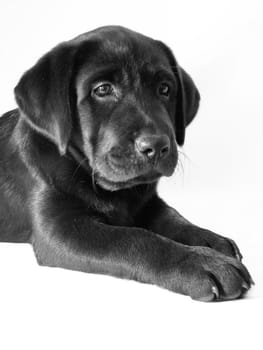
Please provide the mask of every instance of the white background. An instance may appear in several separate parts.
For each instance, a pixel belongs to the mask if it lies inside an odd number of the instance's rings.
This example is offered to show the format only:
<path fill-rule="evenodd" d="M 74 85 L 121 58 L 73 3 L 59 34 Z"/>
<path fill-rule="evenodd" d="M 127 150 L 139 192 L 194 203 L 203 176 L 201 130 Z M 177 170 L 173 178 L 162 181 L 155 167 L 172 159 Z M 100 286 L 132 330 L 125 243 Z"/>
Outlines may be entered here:
<path fill-rule="evenodd" d="M 5 1 L 0 2 L 0 78 L 1 114 L 14 107 L 13 89 L 22 73 L 33 64 L 44 53 L 58 43 L 102 25 L 111 24 L 120 24 L 166 42 L 173 50 L 179 62 L 193 77 L 201 93 L 202 101 L 198 116 L 188 130 L 180 167 L 172 178 L 162 180 L 159 191 L 165 199 L 193 222 L 235 239 L 238 243 L 244 256 L 244 260 L 256 283 L 246 299 L 233 302 L 208 304 L 195 302 L 188 298 L 155 287 L 117 279 L 37 266 L 31 247 L 27 245 L 0 244 L 0 348 L 4 350 L 15 349 L 184 349 L 262 349 L 263 285 L 262 191 L 263 115 L 263 48 L 263 10 L 262 1 L 142 1 L 88 1 Z"/>

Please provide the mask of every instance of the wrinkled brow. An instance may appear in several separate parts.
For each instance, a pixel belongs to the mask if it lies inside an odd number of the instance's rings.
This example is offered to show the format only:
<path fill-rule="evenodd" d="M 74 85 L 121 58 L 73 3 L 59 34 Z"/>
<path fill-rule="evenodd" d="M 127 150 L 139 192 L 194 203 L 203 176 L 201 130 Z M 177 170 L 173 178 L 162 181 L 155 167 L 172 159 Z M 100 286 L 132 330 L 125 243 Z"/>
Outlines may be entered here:
<path fill-rule="evenodd" d="M 85 68 L 81 70 L 81 74 L 85 74 L 86 79 L 85 80 L 89 81 L 93 80 L 106 79 L 111 80 L 117 74 L 121 72 L 121 70 L 120 66 L 114 65 L 108 65 L 106 66 L 104 65 L 100 67 L 97 66 Z"/>
<path fill-rule="evenodd" d="M 141 68 L 141 74 L 150 79 L 151 78 L 167 80 L 176 85 L 176 81 L 177 82 L 173 72 L 166 67 L 165 67 L 161 65 L 158 66 L 149 64 L 144 64 Z"/>

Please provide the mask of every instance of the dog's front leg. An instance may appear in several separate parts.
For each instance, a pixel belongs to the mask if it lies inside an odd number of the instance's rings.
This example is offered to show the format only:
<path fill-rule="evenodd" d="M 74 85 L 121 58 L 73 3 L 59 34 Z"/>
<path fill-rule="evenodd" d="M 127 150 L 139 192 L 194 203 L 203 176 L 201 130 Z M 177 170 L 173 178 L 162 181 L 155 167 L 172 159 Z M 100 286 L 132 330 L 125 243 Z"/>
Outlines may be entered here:
<path fill-rule="evenodd" d="M 87 210 L 77 203 L 73 202 L 72 197 L 68 200 L 59 195 L 55 194 L 38 201 L 34 209 L 35 216 L 34 223 L 34 231 L 32 242 L 37 259 L 40 264 L 48 266 L 53 266 L 86 272 L 106 274 L 153 284 L 157 285 L 170 290 L 188 295 L 195 299 L 207 301 L 218 299 L 230 299 L 239 297 L 244 291 L 250 287 L 251 281 L 250 276 L 245 267 L 235 259 L 226 256 L 204 247 L 191 247 L 180 244 L 147 230 L 140 228 L 120 227 L 105 224 L 87 214 Z"/>
<path fill-rule="evenodd" d="M 229 256 L 231 256 L 241 260 L 242 256 L 236 243 L 232 239 L 222 236 L 203 228 L 197 226 L 191 223 L 187 220 L 174 209 L 170 207 L 161 199 L 156 194 L 147 204 L 138 219 L 138 225 L 178 242 L 191 246 L 198 246 L 209 247 L 214 249 Z"/>

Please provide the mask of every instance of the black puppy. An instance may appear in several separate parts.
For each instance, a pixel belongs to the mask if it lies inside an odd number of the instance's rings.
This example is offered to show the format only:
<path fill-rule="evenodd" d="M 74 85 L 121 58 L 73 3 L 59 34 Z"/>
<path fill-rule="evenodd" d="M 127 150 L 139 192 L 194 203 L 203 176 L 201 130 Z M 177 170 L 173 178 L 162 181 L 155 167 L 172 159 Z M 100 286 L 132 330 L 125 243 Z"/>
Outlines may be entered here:
<path fill-rule="evenodd" d="M 15 89 L 16 102 L 20 108 L 7 113 L 0 118 L 0 235 L 2 241 L 32 243 L 38 264 L 95 273 L 107 274 L 154 284 L 204 301 L 233 299 L 241 296 L 250 288 L 252 281 L 248 271 L 241 262 L 241 255 L 235 243 L 229 239 L 193 225 L 161 200 L 157 195 L 156 186 L 161 175 L 170 176 L 174 171 L 178 158 L 176 144 L 183 145 L 185 128 L 195 116 L 199 103 L 199 93 L 191 78 L 177 63 L 169 48 L 160 42 L 121 27 L 103 27 L 57 46 L 39 60 L 35 66 L 25 73 Z"/>

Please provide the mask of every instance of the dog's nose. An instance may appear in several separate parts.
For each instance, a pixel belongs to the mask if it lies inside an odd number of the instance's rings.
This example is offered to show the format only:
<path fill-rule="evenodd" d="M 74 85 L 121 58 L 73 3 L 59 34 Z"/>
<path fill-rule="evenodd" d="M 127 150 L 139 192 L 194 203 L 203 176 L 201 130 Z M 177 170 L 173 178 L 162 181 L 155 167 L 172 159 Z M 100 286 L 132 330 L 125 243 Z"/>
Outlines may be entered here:
<path fill-rule="evenodd" d="M 161 158 L 165 158 L 168 154 L 170 150 L 170 141 L 167 135 L 141 135 L 135 140 L 135 144 L 139 152 L 144 155 L 148 158 L 150 159 L 155 157 L 161 159 Z"/>

